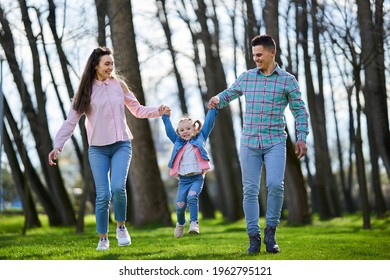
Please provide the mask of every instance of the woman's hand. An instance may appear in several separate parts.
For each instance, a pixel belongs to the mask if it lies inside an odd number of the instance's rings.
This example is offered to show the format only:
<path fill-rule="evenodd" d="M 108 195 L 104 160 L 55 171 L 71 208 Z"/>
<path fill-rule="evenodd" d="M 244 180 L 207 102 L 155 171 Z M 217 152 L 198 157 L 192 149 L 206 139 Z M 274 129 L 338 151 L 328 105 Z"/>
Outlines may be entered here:
<path fill-rule="evenodd" d="M 54 149 L 49 153 L 48 158 L 49 165 L 52 166 L 56 165 L 56 164 L 55 160 L 56 162 L 59 153 L 61 152 L 60 149 L 56 148 Z"/>
<path fill-rule="evenodd" d="M 159 108 L 159 114 L 161 117 L 164 113 L 165 114 L 169 116 L 171 115 L 171 111 L 170 107 L 165 105 L 161 105 Z"/>

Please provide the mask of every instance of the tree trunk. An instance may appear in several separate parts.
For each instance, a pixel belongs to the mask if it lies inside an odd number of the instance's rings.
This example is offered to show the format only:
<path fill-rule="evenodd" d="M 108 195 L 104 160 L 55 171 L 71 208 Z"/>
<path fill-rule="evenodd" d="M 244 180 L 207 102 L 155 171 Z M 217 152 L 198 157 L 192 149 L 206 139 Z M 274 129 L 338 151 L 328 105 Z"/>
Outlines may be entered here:
<path fill-rule="evenodd" d="M 62 48 L 61 40 L 58 36 L 57 32 L 56 19 L 55 6 L 53 0 L 49 0 L 49 14 L 47 19 L 53 35 L 54 40 L 56 45 L 62 71 L 66 86 L 70 96 L 73 96 L 73 90 L 67 66 L 68 62 L 67 58 Z M 47 45 L 45 41 L 45 35 L 41 33 L 42 45 L 43 49 L 47 63 L 48 70 L 50 74 L 52 81 L 54 90 L 56 94 L 57 99 L 59 103 L 61 112 L 65 121 L 67 113 L 62 102 L 58 86 L 55 80 L 55 75 L 52 69 L 50 62 L 50 55 L 47 49 Z M 75 148 L 76 154 L 81 166 L 82 166 L 82 153 L 80 148 L 74 135 L 72 135 L 71 140 Z M 41 22 L 40 18 L 38 18 L 41 30 L 43 30 L 43 25 Z"/>
<path fill-rule="evenodd" d="M 82 168 L 83 172 L 84 186 L 80 201 L 79 209 L 78 212 L 76 228 L 76 232 L 84 232 L 84 219 L 87 201 L 91 201 L 91 202 L 95 210 L 96 201 L 95 196 L 96 198 L 95 184 L 90 165 L 89 161 L 88 152 L 88 144 L 87 135 L 85 127 L 85 115 L 79 120 L 79 128 L 81 125 L 81 135 L 84 146 L 83 151 L 83 155 Z"/>
<path fill-rule="evenodd" d="M 237 8 L 237 0 L 234 1 L 234 6 L 230 9 L 227 4 L 223 3 L 228 14 L 229 14 L 231 25 L 232 38 L 233 50 L 233 60 L 234 78 L 236 79 L 239 75 L 238 70 L 238 66 L 237 53 L 240 47 L 239 46 L 237 36 L 237 29 L 236 25 L 237 13 L 236 14 Z M 242 130 L 243 124 L 243 109 L 242 100 L 240 97 L 238 100 L 239 114 L 241 128 Z M 244 36 L 245 39 L 248 36 Z M 245 40 L 246 43 L 249 40 Z M 245 51 L 247 51 L 247 48 L 245 48 Z"/>
<path fill-rule="evenodd" d="M 49 221 L 49 225 L 53 226 L 62 224 L 60 215 L 54 201 L 52 199 L 40 179 L 36 171 L 32 165 L 31 161 L 26 153 L 25 146 L 23 142 L 22 136 L 16 122 L 13 117 L 7 101 L 4 97 L 4 114 L 8 122 L 9 128 L 12 133 L 15 144 L 20 156 L 20 160 L 21 160 L 24 167 L 24 171 L 30 184 L 32 190 L 35 194 L 37 198 L 40 202 L 46 213 Z M 18 177 L 20 181 L 22 178 L 20 174 L 23 172 L 18 172 L 18 169 L 12 169 L 12 174 L 14 178 Z M 9 157 L 8 161 L 13 161 L 13 159 Z M 21 181 L 21 184 L 24 185 L 24 182 Z M 13 173 L 15 170 L 15 174 Z"/>
<path fill-rule="evenodd" d="M 375 201 L 375 207 L 376 213 L 378 218 L 384 218 L 386 215 L 386 205 L 383 194 L 381 188 L 381 183 L 379 163 L 379 156 L 377 147 L 375 141 L 375 135 L 373 129 L 373 125 L 371 117 L 373 115 L 367 111 L 371 108 L 365 106 L 365 112 L 367 124 L 368 137 L 370 154 L 371 170 L 371 187 L 374 193 Z M 365 89 L 363 89 L 364 95 L 368 94 Z"/>
<path fill-rule="evenodd" d="M 221 198 L 225 205 L 222 211 L 225 218 L 232 221 L 238 220 L 243 217 L 242 204 L 242 188 L 241 175 L 236 146 L 230 108 L 228 107 L 219 111 L 215 127 L 210 136 L 211 152 L 214 162 L 217 181 L 218 189 L 221 194 Z M 207 23 L 208 18 L 206 15 L 206 5 L 203 0 L 198 0 L 195 11 L 201 30 L 199 34 L 199 38 L 202 42 L 204 47 L 206 62 L 203 69 L 205 80 L 207 87 L 207 95 L 204 96 L 205 102 L 216 94 L 226 89 L 226 79 L 223 68 L 217 43 L 218 34 L 215 34 L 213 38 L 209 31 Z M 219 30 L 215 26 L 213 30 Z"/>
<path fill-rule="evenodd" d="M 362 62 L 364 66 L 365 84 L 368 93 L 365 102 L 370 108 L 370 110 L 377 148 L 381 157 L 389 179 L 390 177 L 390 138 L 387 91 L 386 91 L 383 38 L 383 1 L 379 0 L 375 1 L 375 18 L 376 22 L 372 23 L 373 15 L 369 0 L 356 0 L 359 26 L 360 26 L 361 48 Z"/>
<path fill-rule="evenodd" d="M 8 133 L 7 129 L 4 129 L 4 133 L 3 137 L 4 141 L 4 149 L 7 155 L 8 161 L 12 171 L 12 175 L 17 191 L 19 195 L 22 200 L 23 207 L 23 211 L 25 215 L 25 226 L 28 228 L 41 227 L 41 222 L 40 222 L 36 208 L 32 198 L 30 188 L 26 186 L 27 181 L 22 179 L 25 177 L 20 167 L 21 166 L 18 161 L 16 153 L 13 147 L 11 139 Z"/>
<path fill-rule="evenodd" d="M 133 211 L 138 211 L 134 217 L 134 224 L 138 226 L 145 224 L 158 222 L 168 226 L 172 224 L 171 218 L 167 203 L 166 196 L 161 178 L 149 123 L 147 119 L 138 119 L 127 113 L 127 120 L 134 136 L 132 143 L 133 152 L 132 163 L 130 169 L 130 176 L 132 192 L 132 199 Z M 134 91 L 137 98 L 141 104 L 145 104 L 145 99 L 141 80 L 132 15 L 131 1 L 119 0 L 108 2 L 108 14 L 110 22 L 112 40 L 115 53 L 115 57 L 118 64 L 117 66 L 126 79 L 134 86 Z"/>
<path fill-rule="evenodd" d="M 356 140 L 355 139 L 355 128 L 354 126 L 355 120 L 353 112 L 352 99 L 352 88 L 347 88 L 348 109 L 349 119 L 349 138 L 350 146 L 348 156 L 349 165 L 348 176 L 347 195 L 353 196 L 352 195 L 352 194 L 354 183 L 354 176 L 353 178 L 354 170 L 354 162 L 353 155 L 354 153 Z M 353 214 L 356 210 L 355 203 L 352 203 L 353 208 L 351 209 Z"/>
<path fill-rule="evenodd" d="M 266 29 L 266 33 L 274 38 L 276 45 L 277 46 L 275 59 L 279 66 L 282 66 L 281 56 L 281 52 L 279 36 L 279 24 L 278 26 L 279 11 L 278 6 L 279 8 L 279 1 L 269 0 L 265 0 L 265 5 L 263 11 L 263 15 Z"/>
<path fill-rule="evenodd" d="M 178 69 L 176 61 L 176 52 L 173 47 L 171 29 L 169 23 L 165 4 L 165 0 L 156 0 L 157 10 L 158 8 L 158 14 L 157 14 L 167 40 L 167 46 L 171 56 L 173 68 L 174 73 L 178 89 L 178 95 L 180 103 L 180 107 L 183 114 L 187 114 L 188 110 L 186 104 L 185 90 L 183 85 L 181 76 Z"/>
<path fill-rule="evenodd" d="M 311 213 L 309 205 L 308 200 L 307 190 L 305 186 L 305 181 L 302 172 L 300 162 L 297 157 L 294 151 L 294 146 L 289 136 L 286 143 L 287 147 L 287 157 L 286 168 L 285 181 L 286 203 L 288 211 L 287 220 L 288 224 L 293 225 L 297 224 L 302 225 L 311 224 Z"/>
<path fill-rule="evenodd" d="M 106 46 L 106 24 L 105 20 L 107 8 L 107 1 L 105 0 L 95 0 L 95 4 L 97 16 L 98 30 L 98 35 L 97 39 L 99 47 L 100 46 Z"/>
<path fill-rule="evenodd" d="M 247 22 L 245 30 L 247 35 L 244 40 L 245 52 L 245 58 L 247 69 L 251 69 L 255 67 L 256 67 L 256 65 L 252 57 L 252 48 L 250 43 L 253 38 L 257 35 L 259 35 L 259 29 L 257 25 L 257 21 L 254 9 L 252 0 L 242 0 L 245 2 L 246 10 L 246 14 Z"/>
<path fill-rule="evenodd" d="M 317 0 L 312 0 L 313 4 L 311 8 L 312 32 L 314 48 L 314 52 L 317 69 L 318 83 L 318 93 L 314 98 L 317 104 L 317 111 L 320 115 L 318 120 L 321 122 L 321 126 L 319 127 L 322 131 L 320 133 L 323 138 L 322 140 L 325 146 L 321 147 L 324 149 L 323 159 L 321 155 L 321 161 L 326 167 L 326 173 L 325 173 L 327 180 L 326 184 L 330 191 L 331 197 L 333 201 L 334 212 L 337 217 L 342 215 L 340 204 L 339 195 L 339 188 L 331 167 L 331 163 L 330 154 L 327 141 L 328 137 L 326 128 L 325 105 L 324 90 L 323 75 L 323 71 L 322 56 L 320 44 L 320 30 L 322 19 L 318 17 Z"/>
<path fill-rule="evenodd" d="M 343 154 L 340 137 L 338 121 L 337 116 L 336 104 L 334 96 L 334 87 L 330 69 L 331 65 L 327 55 L 325 55 L 327 71 L 331 92 L 332 109 L 334 122 L 335 122 L 335 130 L 336 140 L 337 152 L 339 164 L 339 170 L 341 189 L 344 195 L 344 200 L 345 208 L 348 212 L 352 213 L 354 208 L 353 207 L 353 202 L 351 192 L 349 192 L 347 187 L 345 175 L 345 171 Z"/>
<path fill-rule="evenodd" d="M 95 198 L 94 183 L 91 169 L 90 168 L 88 157 L 88 146 L 87 135 L 85 125 L 85 118 L 80 118 L 79 127 L 81 134 L 83 146 L 83 150 L 82 152 L 73 134 L 71 139 L 78 157 L 83 178 L 85 184 L 83 189 L 83 193 L 81 197 L 77 219 L 76 232 L 83 232 L 85 210 L 87 201 L 90 200 L 93 205 L 95 205 Z M 55 5 L 53 0 L 48 0 L 49 4 L 49 10 L 48 21 L 51 29 L 58 54 L 63 75 L 69 98 L 72 99 L 74 95 L 73 89 L 68 68 L 70 64 L 62 47 L 62 39 L 57 35 L 56 14 Z M 105 26 L 103 26 L 103 35 L 100 34 L 102 28 L 99 24 L 98 29 L 99 30 L 98 41 L 103 38 L 105 43 Z M 66 117 L 65 111 L 63 108 L 63 104 L 58 93 L 57 96 L 65 121 Z M 103 5 L 97 12 L 100 16 L 99 12 L 104 11 L 104 3 L 98 3 Z M 98 23 L 101 23 L 99 16 L 98 18 Z M 104 23 L 104 14 L 103 16 L 103 25 Z M 52 78 L 54 84 L 54 75 Z M 103 2 L 103 1 L 96 0 L 96 1 Z"/>
<path fill-rule="evenodd" d="M 37 152 L 45 179 L 56 206 L 57 207 L 64 225 L 75 225 L 75 217 L 73 208 L 59 172 L 58 167 L 49 167 L 47 160 L 47 156 L 51 150 L 52 146 L 52 142 L 50 137 L 45 107 L 45 95 L 42 88 L 41 79 L 41 70 L 37 42 L 37 38 L 33 35 L 32 26 L 25 1 L 19 0 L 22 17 L 23 22 L 33 59 L 33 77 L 36 100 L 37 110 L 35 110 L 28 88 L 23 79 L 16 60 L 13 46 L 14 45 L 11 31 L 7 20 L 2 16 L 2 22 L 3 30 L 2 37 L 6 37 L 10 40 L 1 40 L 2 45 L 7 45 L 4 48 L 16 84 L 20 93 L 23 105 L 23 110 L 30 124 L 31 131 L 36 144 Z"/>
<path fill-rule="evenodd" d="M 361 107 L 359 95 L 361 87 L 360 74 L 360 67 L 354 67 L 354 76 L 356 92 L 356 117 L 357 123 L 355 141 L 356 168 L 358 181 L 359 185 L 360 194 L 361 206 L 363 217 L 363 229 L 371 229 L 370 218 L 370 209 L 368 199 L 367 183 L 365 169 L 365 163 L 363 153 L 361 131 L 361 118 L 360 120 L 361 112 Z M 359 64 L 355 63 L 353 64 L 357 66 Z"/>
<path fill-rule="evenodd" d="M 326 219 L 336 217 L 340 215 L 340 210 L 338 204 L 338 197 L 335 189 L 335 180 L 333 178 L 330 162 L 328 146 L 327 141 L 326 124 L 324 108 L 324 100 L 323 95 L 315 93 L 311 71 L 311 57 L 309 56 L 308 43 L 308 26 L 306 1 L 300 0 L 299 2 L 302 7 L 302 11 L 296 15 L 301 22 L 301 30 L 302 38 L 301 43 L 304 56 L 304 62 L 307 96 L 313 133 L 315 153 L 315 164 L 316 168 L 315 183 L 318 190 L 318 206 L 320 219 Z"/>

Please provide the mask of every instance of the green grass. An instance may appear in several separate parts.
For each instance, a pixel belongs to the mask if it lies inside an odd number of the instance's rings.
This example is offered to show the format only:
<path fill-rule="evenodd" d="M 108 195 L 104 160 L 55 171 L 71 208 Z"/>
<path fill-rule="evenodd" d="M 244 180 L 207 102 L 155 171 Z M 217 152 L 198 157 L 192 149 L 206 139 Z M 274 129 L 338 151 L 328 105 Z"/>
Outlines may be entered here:
<path fill-rule="evenodd" d="M 109 238 L 111 242 L 109 251 L 95 251 L 98 239 L 95 229 L 94 216 L 86 216 L 85 221 L 85 232 L 80 234 L 76 233 L 74 227 L 48 227 L 46 216 L 40 216 L 44 227 L 27 230 L 26 236 L 21 234 L 24 220 L 23 216 L 0 214 L 0 259 L 5 260 L 172 260 L 252 260 L 256 259 L 267 260 L 390 260 L 390 217 L 380 220 L 372 218 L 372 229 L 368 230 L 362 229 L 362 218 L 357 215 L 349 215 L 327 221 L 319 221 L 315 217 L 311 226 L 288 227 L 283 221 L 277 230 L 277 240 L 282 252 L 278 254 L 266 254 L 264 244 L 261 249 L 261 254 L 253 256 L 245 254 L 248 243 L 248 238 L 245 231 L 245 222 L 241 220 L 233 223 L 227 223 L 220 216 L 212 220 L 200 219 L 201 235 L 190 235 L 186 234 L 180 239 L 173 238 L 173 227 L 148 226 L 140 228 L 128 226 L 132 239 L 132 245 L 124 247 L 118 247 L 115 237 L 115 226 L 110 224 Z M 261 219 L 261 226 L 265 221 Z"/>

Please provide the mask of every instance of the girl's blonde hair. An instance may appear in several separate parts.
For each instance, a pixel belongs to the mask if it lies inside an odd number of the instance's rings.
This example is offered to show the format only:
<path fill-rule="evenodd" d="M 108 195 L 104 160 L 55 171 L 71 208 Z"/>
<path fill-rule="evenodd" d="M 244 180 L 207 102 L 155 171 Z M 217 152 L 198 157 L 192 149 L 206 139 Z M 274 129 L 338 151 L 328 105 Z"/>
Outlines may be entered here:
<path fill-rule="evenodd" d="M 194 121 L 192 121 L 192 119 L 188 114 L 184 114 L 180 119 L 178 123 L 178 127 L 180 123 L 184 121 L 188 121 L 194 126 L 195 136 L 199 133 L 202 127 L 202 122 L 198 120 Z M 178 134 L 179 134 L 178 129 L 177 127 L 176 132 Z"/>

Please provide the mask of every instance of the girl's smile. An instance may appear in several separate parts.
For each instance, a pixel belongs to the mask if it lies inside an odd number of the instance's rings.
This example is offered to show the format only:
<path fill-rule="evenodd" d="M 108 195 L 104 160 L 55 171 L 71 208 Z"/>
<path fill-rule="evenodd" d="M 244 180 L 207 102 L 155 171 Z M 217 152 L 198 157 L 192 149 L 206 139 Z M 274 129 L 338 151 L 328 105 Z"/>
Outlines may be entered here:
<path fill-rule="evenodd" d="M 186 120 L 184 120 L 180 122 L 178 126 L 177 131 L 180 137 L 185 140 L 189 140 L 194 136 L 195 132 L 194 126 L 191 121 Z"/>

